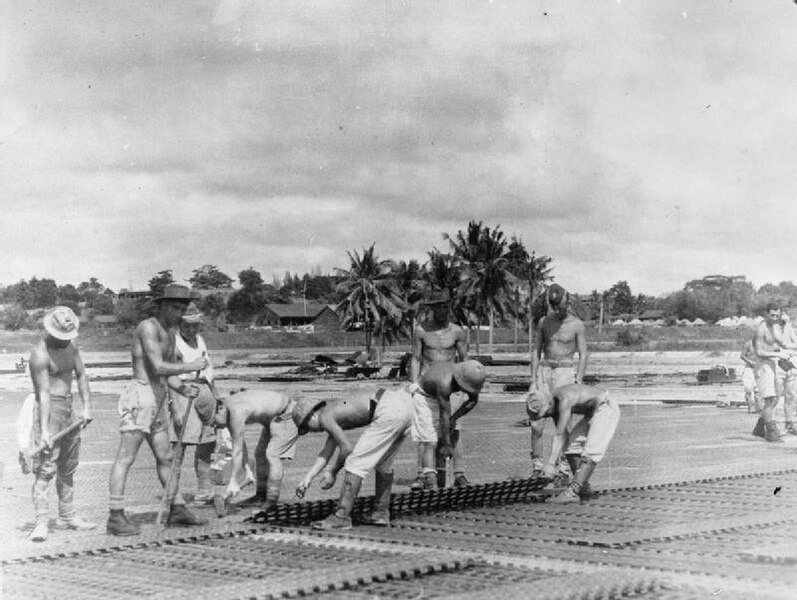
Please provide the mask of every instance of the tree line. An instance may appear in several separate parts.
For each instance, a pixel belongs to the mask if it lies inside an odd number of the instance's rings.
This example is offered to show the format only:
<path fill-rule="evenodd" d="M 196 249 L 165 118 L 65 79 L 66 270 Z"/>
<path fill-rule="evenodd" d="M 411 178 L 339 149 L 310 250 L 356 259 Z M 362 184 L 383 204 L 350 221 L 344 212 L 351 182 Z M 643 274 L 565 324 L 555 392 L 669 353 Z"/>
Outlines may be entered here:
<path fill-rule="evenodd" d="M 514 325 L 516 342 L 522 328 L 529 329 L 546 311 L 542 290 L 553 280 L 553 258 L 531 251 L 518 236 L 507 237 L 499 225 L 490 226 L 471 220 L 463 230 L 442 235 L 443 247 L 429 250 L 424 261 L 379 258 L 374 244 L 359 251 L 348 251 L 348 266 L 336 268 L 334 274 L 323 274 L 319 268 L 300 276 L 288 272 L 266 284 L 261 274 L 251 266 L 239 272 L 236 288 L 233 278 L 209 263 L 194 269 L 186 283 L 199 294 L 197 305 L 215 324 L 248 323 L 269 304 L 302 300 L 335 306 L 342 317 L 342 327 L 363 327 L 369 347 L 375 335 L 384 343 L 410 338 L 422 309 L 422 299 L 434 289 L 450 293 L 454 320 L 469 329 L 488 326 L 490 344 L 495 325 Z M 797 286 L 788 281 L 756 288 L 742 276 L 712 275 L 685 283 L 684 289 L 658 297 L 633 293 L 627 281 L 619 281 L 606 290 L 574 296 L 574 308 L 581 318 L 613 317 L 659 310 L 672 319 L 702 319 L 713 322 L 723 317 L 756 314 L 768 301 L 797 305 Z M 113 292 L 94 277 L 79 284 L 59 285 L 52 279 L 34 277 L 0 288 L 0 300 L 5 306 L 3 320 L 7 330 L 30 326 L 29 311 L 63 303 L 79 313 L 86 308 L 94 315 L 115 315 L 122 326 L 132 326 L 153 313 L 151 298 Z M 150 297 L 158 297 L 166 285 L 177 282 L 170 268 L 157 272 L 148 282 Z"/>

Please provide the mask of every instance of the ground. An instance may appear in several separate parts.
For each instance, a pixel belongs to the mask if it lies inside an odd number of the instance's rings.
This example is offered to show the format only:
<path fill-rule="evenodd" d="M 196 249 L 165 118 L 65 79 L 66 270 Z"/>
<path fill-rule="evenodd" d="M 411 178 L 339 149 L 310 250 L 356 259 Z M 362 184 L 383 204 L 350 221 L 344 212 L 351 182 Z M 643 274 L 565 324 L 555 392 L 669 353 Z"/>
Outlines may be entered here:
<path fill-rule="evenodd" d="M 610 451 L 591 480 L 601 495 L 583 505 L 559 507 L 544 504 L 545 492 L 518 493 L 518 487 L 529 475 L 529 429 L 518 425 L 525 416 L 521 394 L 505 393 L 502 381 L 523 376 L 528 367 L 493 367 L 481 402 L 463 424 L 472 489 L 425 500 L 439 502 L 417 510 L 407 485 L 415 475 L 414 447 L 405 445 L 396 463 L 395 516 L 391 529 L 362 526 L 342 535 L 311 532 L 302 516 L 329 509 L 338 489 L 325 493 L 313 487 L 302 502 L 292 492 L 323 442 L 322 435 L 308 435 L 285 471 L 281 523 L 246 523 L 244 511 L 218 520 L 210 508 L 195 508 L 210 524 L 188 530 L 163 529 L 153 523 L 160 499 L 151 453 L 144 447 L 128 483 L 129 511 L 144 526 L 141 537 L 121 539 L 105 535 L 108 472 L 117 445 L 115 380 L 96 381 L 95 420 L 84 432 L 81 466 L 75 484 L 80 514 L 100 524 L 96 532 L 53 532 L 45 543 L 35 544 L 25 537 L 32 524 L 31 479 L 16 468 L 13 421 L 24 394 L 23 380 L 10 375 L 0 405 L 3 412 L 0 457 L 5 466 L 0 499 L 4 598 L 173 597 L 209 598 L 317 596 L 321 598 L 518 597 L 642 597 L 647 598 L 788 597 L 797 580 L 792 567 L 797 557 L 792 541 L 797 530 L 794 508 L 797 497 L 797 436 L 775 446 L 750 435 L 756 418 L 741 407 L 741 385 L 695 386 L 696 370 L 720 363 L 733 364 L 733 356 L 714 353 L 618 353 L 591 356 L 591 370 L 621 402 L 622 419 Z M 399 385 L 391 382 L 324 381 L 288 384 L 292 394 L 330 396 L 343 394 L 354 385 Z M 183 490 L 193 492 L 195 482 L 190 466 L 183 469 Z M 246 434 L 254 445 L 259 431 L 253 426 Z M 360 495 L 373 494 L 372 476 Z M 222 387 L 233 388 L 241 382 L 227 378 Z M 245 370 L 228 364 L 228 373 Z"/>

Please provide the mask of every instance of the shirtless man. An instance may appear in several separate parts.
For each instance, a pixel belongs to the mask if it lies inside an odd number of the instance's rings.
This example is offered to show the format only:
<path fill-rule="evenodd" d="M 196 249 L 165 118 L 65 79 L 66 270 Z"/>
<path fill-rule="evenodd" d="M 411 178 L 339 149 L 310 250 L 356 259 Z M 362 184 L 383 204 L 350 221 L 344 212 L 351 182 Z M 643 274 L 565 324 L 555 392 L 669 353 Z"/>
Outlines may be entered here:
<path fill-rule="evenodd" d="M 375 499 L 374 512 L 363 517 L 364 523 L 383 526 L 389 525 L 389 507 L 393 478 L 392 463 L 403 441 L 416 426 L 413 403 L 409 392 L 403 389 L 389 390 L 380 389 L 359 391 L 348 398 L 329 401 L 308 399 L 300 403 L 294 413 L 294 420 L 302 434 L 308 431 L 326 431 L 328 437 L 316 461 L 297 489 L 297 496 L 303 497 L 314 478 L 323 470 L 321 487 L 326 490 L 332 487 L 341 468 L 345 468 L 344 482 L 336 511 L 324 520 L 312 524 L 315 529 L 351 529 L 351 511 L 363 480 L 371 469 L 376 469 Z M 422 377 L 422 385 L 438 394 L 441 398 L 450 396 L 452 392 L 463 391 L 468 394 L 470 404 L 475 405 L 484 380 L 484 367 L 475 360 L 462 363 L 436 365 L 426 371 Z M 367 427 L 354 446 L 348 439 L 345 431 L 360 427 Z M 330 460 L 338 447 L 339 451 L 335 461 Z"/>
<path fill-rule="evenodd" d="M 535 350 L 531 358 L 531 391 L 543 386 L 550 393 L 562 385 L 582 382 L 586 367 L 587 360 L 585 327 L 582 321 L 569 312 L 569 295 L 559 284 L 552 284 L 546 293 L 550 312 L 540 321 L 535 341 Z M 531 453 L 533 474 L 539 474 L 542 467 L 543 437 L 544 421 L 531 419 Z M 572 473 L 581 453 L 576 438 L 572 438 L 573 445 L 566 452 Z M 573 358 L 576 353 L 580 356 L 576 366 Z M 560 469 L 566 470 L 563 464 Z"/>
<path fill-rule="evenodd" d="M 616 401 L 609 396 L 608 392 L 583 384 L 567 384 L 557 388 L 551 395 L 546 387 L 540 387 L 529 394 L 528 407 L 530 418 L 534 421 L 541 421 L 550 416 L 556 426 L 549 457 L 543 468 L 544 476 L 553 478 L 557 472 L 557 466 L 563 449 L 567 447 L 570 438 L 577 436 L 586 436 L 586 441 L 570 486 L 556 496 L 552 497 L 548 502 L 558 504 L 578 503 L 581 499 L 589 496 L 591 492 L 588 484 L 589 478 L 596 466 L 604 456 L 617 428 L 620 416 L 620 411 Z M 568 424 L 573 414 L 584 416 L 569 432 Z"/>
<path fill-rule="evenodd" d="M 302 499 L 314 479 L 321 473 L 321 489 L 329 489 L 334 486 L 338 473 L 345 465 L 345 473 L 337 508 L 328 518 L 312 524 L 315 529 L 352 529 L 351 512 L 363 480 L 372 469 L 376 470 L 374 512 L 363 518 L 364 523 L 381 526 L 389 525 L 389 508 L 393 479 L 393 461 L 405 438 L 409 435 L 413 412 L 411 393 L 404 389 L 389 390 L 377 388 L 360 390 L 347 397 L 329 401 L 307 398 L 297 404 L 293 417 L 301 436 L 310 431 L 328 433 L 327 438 L 315 462 L 296 489 L 296 495 Z M 351 442 L 344 431 L 366 427 L 356 444 Z"/>
<path fill-rule="evenodd" d="M 80 415 L 85 425 L 92 420 L 89 387 L 84 367 L 78 349 L 72 342 L 78 335 L 79 320 L 71 309 L 64 306 L 56 306 L 45 315 L 43 322 L 46 335 L 32 350 L 29 365 L 36 401 L 34 407 L 34 440 L 45 444 L 47 448 L 33 458 L 32 470 L 35 478 L 32 492 L 36 519 L 36 524 L 28 539 L 39 542 L 47 539 L 49 532 L 49 496 L 52 480 L 56 478 L 56 490 L 59 501 L 58 517 L 55 526 L 59 529 L 87 530 L 96 527 L 95 523 L 88 522 L 77 515 L 73 502 L 73 477 L 78 465 L 81 439 L 79 429 L 61 438 L 50 446 L 50 438 L 74 423 L 71 389 L 74 374 L 77 379 L 77 386 L 81 401 Z"/>
<path fill-rule="evenodd" d="M 744 343 L 740 354 L 740 358 L 744 364 L 742 375 L 742 381 L 744 388 L 745 399 L 749 413 L 760 412 L 760 396 L 757 388 L 755 379 L 757 362 L 752 334 Z"/>
<path fill-rule="evenodd" d="M 797 369 L 792 368 L 785 372 L 782 394 L 785 419 L 785 432 L 791 435 L 797 435 L 797 429 L 794 423 L 795 411 L 797 408 Z M 794 313 L 796 309 L 789 309 L 787 310 L 782 310 L 781 319 L 782 347 L 787 350 L 786 358 L 790 359 L 793 364 L 797 364 L 797 359 L 795 349 L 797 349 L 797 331 L 795 331 L 790 312 Z"/>
<path fill-rule="evenodd" d="M 753 344 L 758 362 L 756 383 L 764 403 L 759 421 L 752 434 L 759 435 L 763 426 L 763 437 L 769 442 L 783 442 L 782 436 L 774 419 L 774 412 L 779 397 L 783 392 L 786 374 L 777 364 L 779 358 L 783 357 L 782 348 L 793 349 L 797 347 L 783 339 L 780 307 L 771 301 L 766 307 L 764 319 L 758 326 L 754 335 Z"/>
<path fill-rule="evenodd" d="M 466 332 L 459 326 L 449 322 L 450 304 L 450 294 L 447 290 L 434 293 L 425 303 L 432 310 L 432 320 L 424 327 L 419 324 L 416 328 L 410 368 L 411 393 L 419 391 L 418 383 L 424 371 L 432 364 L 441 363 L 453 364 L 456 360 L 463 361 L 467 359 L 468 350 Z M 457 430 L 449 439 L 448 432 L 439 439 L 446 442 L 436 453 L 435 442 L 425 438 L 418 440 L 418 460 L 419 468 L 418 477 L 411 487 L 430 489 L 445 486 L 446 472 L 446 458 L 451 455 L 453 464 L 455 486 L 466 486 L 470 484 L 464 474 L 464 456 L 461 431 Z"/>
<path fill-rule="evenodd" d="M 135 329 L 132 346 L 133 378 L 119 397 L 120 431 L 120 443 L 110 476 L 110 513 L 106 528 L 109 534 L 121 536 L 135 535 L 139 533 L 138 525 L 128 520 L 124 512 L 125 504 L 124 495 L 127 476 L 142 442 L 146 439 L 156 459 L 158 476 L 164 487 L 168 479 L 172 458 L 168 428 L 170 415 L 166 411 L 168 395 L 167 377 L 202 370 L 210 364 L 207 357 L 184 363 L 174 362 L 174 329 L 179 323 L 191 299 L 189 288 L 171 283 L 165 287 L 163 295 L 155 300 L 158 307 L 158 316 L 143 320 Z M 170 503 L 167 525 L 178 526 L 200 525 L 205 523 L 187 510 L 174 485 L 171 489 L 163 491 Z M 186 383 L 180 394 L 187 397 L 197 396 L 198 389 Z"/>
<path fill-rule="evenodd" d="M 219 402 L 215 422 L 217 427 L 228 427 L 232 441 L 232 454 L 231 477 L 226 492 L 227 500 L 236 496 L 242 491 L 238 482 L 247 460 L 244 440 L 246 424 L 262 424 L 261 435 L 255 451 L 256 470 L 256 493 L 249 498 L 237 503 L 237 507 L 251 507 L 262 511 L 277 505 L 284 473 L 282 460 L 294 458 L 298 433 L 291 417 L 295 402 L 283 393 L 265 390 L 249 390 L 235 394 Z"/>

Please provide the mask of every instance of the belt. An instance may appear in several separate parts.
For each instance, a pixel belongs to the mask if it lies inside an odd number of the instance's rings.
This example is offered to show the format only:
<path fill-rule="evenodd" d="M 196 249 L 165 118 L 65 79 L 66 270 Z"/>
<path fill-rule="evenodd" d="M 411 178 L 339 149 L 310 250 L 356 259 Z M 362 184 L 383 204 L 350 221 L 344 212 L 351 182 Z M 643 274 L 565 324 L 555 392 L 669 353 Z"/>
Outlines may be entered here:
<path fill-rule="evenodd" d="M 369 412 L 369 421 L 373 419 L 376 407 L 384 394 L 386 390 L 383 388 L 379 388 L 376 392 L 373 398 L 370 399 Z"/>
<path fill-rule="evenodd" d="M 542 366 L 546 366 L 552 368 L 557 368 L 572 367 L 574 366 L 574 362 L 570 360 L 557 361 L 547 360 L 543 360 L 540 364 Z"/>
<path fill-rule="evenodd" d="M 71 394 L 67 394 L 69 395 L 50 395 L 50 399 L 52 400 L 56 400 L 71 401 L 73 397 Z"/>

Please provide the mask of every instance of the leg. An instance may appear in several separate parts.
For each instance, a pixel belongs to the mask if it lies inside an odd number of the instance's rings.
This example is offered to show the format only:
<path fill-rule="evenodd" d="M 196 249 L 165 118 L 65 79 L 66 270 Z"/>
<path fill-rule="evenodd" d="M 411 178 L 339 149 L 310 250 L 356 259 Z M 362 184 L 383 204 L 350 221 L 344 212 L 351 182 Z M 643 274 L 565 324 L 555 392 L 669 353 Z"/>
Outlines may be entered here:
<path fill-rule="evenodd" d="M 173 455 L 167 429 L 159 429 L 151 434 L 148 439 L 151 448 L 156 459 L 158 476 L 164 488 L 164 494 L 169 506 L 169 511 L 166 523 L 167 526 L 193 526 L 206 524 L 207 520 L 199 519 L 186 508 L 184 500 L 179 492 L 180 471 L 182 466 L 182 456 L 185 449 L 185 444 L 178 445 Z M 169 474 L 173 464 L 174 473 L 170 486 L 168 480 Z"/>
<path fill-rule="evenodd" d="M 322 521 L 313 522 L 311 526 L 315 529 L 329 530 L 331 529 L 344 530 L 348 530 L 352 528 L 351 513 L 355 499 L 359 493 L 362 482 L 362 478 L 345 470 L 345 474 L 340 497 L 335 512 Z"/>
<path fill-rule="evenodd" d="M 56 522 L 56 529 L 88 530 L 95 528 L 97 524 L 85 520 L 78 516 L 74 507 L 74 474 L 78 466 L 81 441 L 79 431 L 62 440 L 61 451 L 57 464 L 56 488 L 59 501 L 59 516 Z"/>
<path fill-rule="evenodd" d="M 797 435 L 797 430 L 794 423 L 795 409 L 797 406 L 797 377 L 791 376 L 785 377 L 784 388 L 784 402 L 785 424 L 786 432 L 793 435 Z"/>
<path fill-rule="evenodd" d="M 198 444 L 195 448 L 194 461 L 194 466 L 197 479 L 197 493 L 195 497 L 195 502 L 211 501 L 213 497 L 213 489 L 211 481 L 211 459 L 215 444 L 214 442 Z"/>
<path fill-rule="evenodd" d="M 464 471 L 464 447 L 461 429 L 455 429 L 452 434 L 453 454 L 452 459 L 452 463 L 454 479 L 453 483 L 454 487 L 465 487 L 471 484 L 466 477 Z"/>
<path fill-rule="evenodd" d="M 106 527 L 107 533 L 113 535 L 124 536 L 135 535 L 139 533 L 139 527 L 128 520 L 124 513 L 125 504 L 124 497 L 127 476 L 130 468 L 134 462 L 145 435 L 139 429 L 129 431 L 122 431 L 116 457 L 111 469 L 109 487 L 110 500 L 109 505 L 110 512 Z"/>
<path fill-rule="evenodd" d="M 417 465 L 417 476 L 415 481 L 411 485 L 411 489 L 416 489 L 418 490 L 423 489 L 423 475 L 424 453 L 423 443 L 416 443 Z"/>

